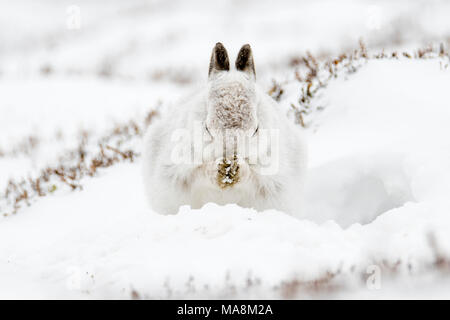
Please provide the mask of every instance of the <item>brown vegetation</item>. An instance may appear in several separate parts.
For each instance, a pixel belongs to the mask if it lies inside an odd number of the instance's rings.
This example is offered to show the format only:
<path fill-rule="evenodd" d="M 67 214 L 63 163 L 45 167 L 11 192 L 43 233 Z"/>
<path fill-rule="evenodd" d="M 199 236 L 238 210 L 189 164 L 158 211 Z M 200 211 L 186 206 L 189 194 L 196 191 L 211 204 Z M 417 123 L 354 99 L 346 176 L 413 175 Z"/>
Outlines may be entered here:
<path fill-rule="evenodd" d="M 41 170 L 38 175 L 19 179 L 11 179 L 3 192 L 0 192 L 0 212 L 5 216 L 15 213 L 25 205 L 30 205 L 36 198 L 46 196 L 53 193 L 61 187 L 65 186 L 72 190 L 82 190 L 81 180 L 86 176 L 94 177 L 99 169 L 109 167 L 117 163 L 126 161 L 133 162 L 137 154 L 131 147 L 126 147 L 127 143 L 137 137 L 141 136 L 147 126 L 156 114 L 156 111 L 150 111 L 142 122 L 131 120 L 124 124 L 116 125 L 112 130 L 101 137 L 94 143 L 90 138 L 89 134 L 85 132 L 80 133 L 78 146 L 74 150 L 69 150 L 59 159 L 59 163 L 54 166 L 49 166 Z M 32 137 L 14 149 L 9 154 L 27 153 L 38 144 L 38 140 Z"/>

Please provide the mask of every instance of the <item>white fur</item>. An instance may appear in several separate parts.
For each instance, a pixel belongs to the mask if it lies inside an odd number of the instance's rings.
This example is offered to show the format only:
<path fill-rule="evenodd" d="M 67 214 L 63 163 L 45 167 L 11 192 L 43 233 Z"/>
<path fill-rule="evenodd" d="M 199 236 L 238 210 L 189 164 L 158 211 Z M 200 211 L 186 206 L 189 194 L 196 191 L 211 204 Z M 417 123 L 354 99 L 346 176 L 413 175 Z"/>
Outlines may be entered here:
<path fill-rule="evenodd" d="M 175 214 L 181 205 L 189 205 L 193 208 L 199 208 L 210 201 L 219 204 L 235 203 L 243 207 L 251 207 L 257 210 L 276 209 L 290 213 L 298 212 L 306 166 L 306 148 L 299 129 L 289 120 L 273 99 L 260 89 L 253 78 L 244 72 L 233 70 L 216 72 L 211 76 L 205 89 L 186 101 L 171 108 L 150 126 L 145 136 L 143 164 L 144 168 L 144 182 L 149 202 L 155 211 L 164 214 Z M 275 174 L 261 175 L 257 165 L 246 163 L 246 155 L 239 154 L 241 180 L 232 186 L 225 188 L 218 187 L 215 179 L 217 172 L 217 159 L 228 155 L 215 152 L 202 158 L 200 163 L 174 163 L 171 156 L 176 145 L 171 136 L 178 129 L 184 128 L 193 133 L 198 123 L 204 123 L 214 137 L 224 128 L 229 128 L 225 138 L 225 145 L 234 140 L 230 136 L 242 134 L 245 130 L 252 132 L 258 127 L 260 131 L 267 129 L 279 129 L 279 169 Z M 196 149 L 193 142 L 188 142 L 187 148 Z M 202 136 L 210 136 L 203 126 Z M 219 142 L 211 139 L 207 144 L 214 144 Z M 252 137 L 251 143 L 256 143 L 256 139 Z M 267 150 L 258 150 L 259 154 Z"/>

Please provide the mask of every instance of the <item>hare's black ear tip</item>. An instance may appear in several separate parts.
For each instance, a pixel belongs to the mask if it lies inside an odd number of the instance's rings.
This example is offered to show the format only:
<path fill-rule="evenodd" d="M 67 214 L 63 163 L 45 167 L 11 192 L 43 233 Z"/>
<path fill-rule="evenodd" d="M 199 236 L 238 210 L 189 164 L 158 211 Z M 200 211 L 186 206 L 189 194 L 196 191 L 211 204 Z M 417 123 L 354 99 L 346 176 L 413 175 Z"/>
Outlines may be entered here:
<path fill-rule="evenodd" d="M 213 71 L 213 70 L 218 71 L 229 71 L 230 67 L 229 66 L 229 60 L 227 51 L 221 42 L 217 42 L 215 46 L 212 51 L 208 75 L 209 73 L 210 76 Z"/>
<path fill-rule="evenodd" d="M 235 64 L 237 70 L 246 72 L 247 73 L 251 75 L 255 76 L 255 71 L 253 59 L 253 56 L 251 48 L 249 44 L 244 44 L 241 48 L 236 59 Z"/>
<path fill-rule="evenodd" d="M 217 42 L 215 46 L 214 47 L 213 51 L 217 53 L 220 52 L 225 52 L 227 51 L 225 47 L 221 42 Z"/>
<path fill-rule="evenodd" d="M 249 52 L 251 51 L 251 47 L 250 44 L 245 44 L 241 47 L 240 51 L 245 51 Z"/>

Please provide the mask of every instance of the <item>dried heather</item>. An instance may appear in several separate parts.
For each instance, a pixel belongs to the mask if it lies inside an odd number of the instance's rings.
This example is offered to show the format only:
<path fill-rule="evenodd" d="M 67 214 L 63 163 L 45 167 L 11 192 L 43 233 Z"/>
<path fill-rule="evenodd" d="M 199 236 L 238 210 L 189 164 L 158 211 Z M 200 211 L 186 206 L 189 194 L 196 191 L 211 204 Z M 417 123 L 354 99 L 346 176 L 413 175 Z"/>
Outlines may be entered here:
<path fill-rule="evenodd" d="M 25 205 L 29 205 L 39 197 L 46 196 L 66 187 L 70 190 L 82 190 L 81 179 L 95 176 L 100 168 L 106 168 L 121 162 L 132 162 L 139 155 L 135 150 L 135 143 L 155 115 L 156 111 L 150 111 L 143 121 L 131 120 L 123 124 L 117 125 L 109 132 L 95 140 L 86 132 L 80 132 L 78 146 L 74 149 L 65 151 L 59 159 L 57 164 L 43 168 L 37 175 L 18 179 L 11 179 L 3 192 L 0 192 L 0 212 L 5 216 L 15 213 Z M 31 140 L 25 147 L 12 149 L 24 153 L 29 152 L 30 148 L 35 143 Z"/>
<path fill-rule="evenodd" d="M 387 54 L 383 49 L 382 52 L 370 53 L 363 41 L 360 41 L 358 48 L 348 53 L 344 53 L 335 58 L 330 58 L 320 59 L 315 57 L 309 52 L 304 56 L 295 57 L 290 59 L 290 65 L 296 68 L 294 73 L 296 81 L 300 82 L 299 97 L 297 102 L 291 104 L 292 109 L 297 123 L 305 127 L 310 126 L 314 120 L 310 117 L 324 108 L 319 98 L 321 90 L 325 89 L 330 81 L 336 78 L 349 75 L 355 73 L 369 61 L 374 60 L 387 59 L 391 60 L 412 59 L 438 59 L 441 64 L 441 68 L 448 68 L 450 60 L 450 56 L 443 43 L 438 46 L 428 46 L 417 50 L 413 53 L 404 52 L 400 53 L 396 51 Z M 283 89 L 279 84 L 275 90 L 273 86 L 270 90 L 275 99 L 274 92 L 282 92 Z"/>

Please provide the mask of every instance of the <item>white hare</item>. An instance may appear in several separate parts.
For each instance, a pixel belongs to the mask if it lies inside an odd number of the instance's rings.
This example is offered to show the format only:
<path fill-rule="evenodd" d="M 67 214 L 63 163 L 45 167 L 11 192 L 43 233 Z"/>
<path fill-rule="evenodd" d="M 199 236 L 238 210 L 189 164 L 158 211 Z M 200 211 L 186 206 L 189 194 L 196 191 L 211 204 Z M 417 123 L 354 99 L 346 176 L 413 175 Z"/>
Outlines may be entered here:
<path fill-rule="evenodd" d="M 181 205 L 189 205 L 193 208 L 199 208 L 210 201 L 219 204 L 235 203 L 243 207 L 249 207 L 257 210 L 276 209 L 290 213 L 298 211 L 306 165 L 306 149 L 299 129 L 287 118 L 285 113 L 270 96 L 257 86 L 252 51 L 249 45 L 244 45 L 239 52 L 235 64 L 236 69 L 231 71 L 227 51 L 221 43 L 217 43 L 213 50 L 210 63 L 208 81 L 206 88 L 188 100 L 171 108 L 149 127 L 144 143 L 144 182 L 149 202 L 155 211 L 165 214 L 175 214 Z"/>

